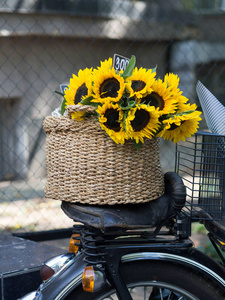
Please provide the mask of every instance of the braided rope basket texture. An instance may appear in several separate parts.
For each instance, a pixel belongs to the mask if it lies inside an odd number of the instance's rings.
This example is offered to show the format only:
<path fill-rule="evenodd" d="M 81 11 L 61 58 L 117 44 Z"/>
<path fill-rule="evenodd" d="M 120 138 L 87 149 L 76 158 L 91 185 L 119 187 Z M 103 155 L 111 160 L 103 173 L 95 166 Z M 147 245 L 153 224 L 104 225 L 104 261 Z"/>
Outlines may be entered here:
<path fill-rule="evenodd" d="M 47 181 L 45 189 L 45 197 L 53 199 L 88 204 L 109 205 L 147 202 L 155 199 L 161 196 L 164 192 L 164 180 L 159 155 L 159 138 L 146 139 L 139 152 L 136 149 L 131 140 L 126 141 L 124 145 L 116 144 L 101 128 L 94 115 L 82 121 L 71 120 L 68 116 L 55 117 L 51 116 L 45 118 L 43 125 L 45 131 L 47 135 L 46 140 L 46 153 Z"/>

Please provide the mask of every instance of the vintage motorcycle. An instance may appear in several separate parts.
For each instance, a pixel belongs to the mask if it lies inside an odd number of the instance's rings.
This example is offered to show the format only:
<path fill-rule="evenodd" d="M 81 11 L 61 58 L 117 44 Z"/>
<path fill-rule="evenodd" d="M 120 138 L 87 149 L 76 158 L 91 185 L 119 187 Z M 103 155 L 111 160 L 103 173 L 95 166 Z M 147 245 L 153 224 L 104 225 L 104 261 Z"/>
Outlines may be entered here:
<path fill-rule="evenodd" d="M 96 206 L 62 202 L 62 210 L 75 221 L 74 230 L 70 245 L 70 252 L 52 258 L 45 262 L 40 273 L 43 282 L 37 290 L 21 298 L 21 300 L 39 299 L 43 300 L 60 299 L 116 299 L 125 300 L 136 299 L 205 300 L 216 300 L 225 299 L 225 262 L 222 253 L 225 249 L 225 224 L 223 218 L 225 157 L 223 144 L 225 140 L 224 136 L 206 133 L 197 133 L 194 141 L 178 146 L 176 153 L 176 172 L 168 172 L 164 175 L 165 183 L 165 194 L 156 200 L 146 203 L 134 205 Z M 194 247 L 192 242 L 189 238 L 191 234 L 191 223 L 197 221 L 203 223 L 208 231 L 208 236 L 217 251 L 220 258 L 220 262 L 215 261 Z M 179 174 L 184 164 L 189 185 L 184 185 L 185 179 L 182 180 Z M 195 188 L 197 178 L 198 189 Z"/>

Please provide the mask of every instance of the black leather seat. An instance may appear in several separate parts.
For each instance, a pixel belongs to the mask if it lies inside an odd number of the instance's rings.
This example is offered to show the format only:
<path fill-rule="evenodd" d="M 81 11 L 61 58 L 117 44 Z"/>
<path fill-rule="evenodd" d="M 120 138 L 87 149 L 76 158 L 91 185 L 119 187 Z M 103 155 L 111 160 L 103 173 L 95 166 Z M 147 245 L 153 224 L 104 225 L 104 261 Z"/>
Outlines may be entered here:
<path fill-rule="evenodd" d="M 165 181 L 165 194 L 157 199 L 146 203 L 138 204 L 115 205 L 111 206 L 107 205 L 102 206 L 100 205 L 89 205 L 76 203 L 72 203 L 63 201 L 61 206 L 66 215 L 75 221 L 100 229 L 104 231 L 105 229 L 117 227 L 125 229 L 143 228 L 150 227 L 150 228 L 158 226 L 163 221 L 175 215 L 177 211 L 181 210 L 185 203 L 186 195 L 186 189 L 179 175 L 173 172 L 169 172 L 164 175 Z"/>

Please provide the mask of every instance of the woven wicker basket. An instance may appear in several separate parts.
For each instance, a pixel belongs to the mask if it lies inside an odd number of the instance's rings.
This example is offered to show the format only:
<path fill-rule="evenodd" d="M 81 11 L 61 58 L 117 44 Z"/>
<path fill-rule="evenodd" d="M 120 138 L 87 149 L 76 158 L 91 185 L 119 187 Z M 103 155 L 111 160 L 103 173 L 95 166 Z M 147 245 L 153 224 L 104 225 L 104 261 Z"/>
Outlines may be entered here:
<path fill-rule="evenodd" d="M 139 152 L 136 149 L 132 141 L 126 141 L 124 145 L 117 144 L 101 129 L 99 124 L 94 116 L 79 122 L 66 116 L 56 117 L 45 117 L 43 126 L 47 135 L 46 146 L 47 183 L 45 189 L 45 196 L 52 199 L 89 204 L 107 205 L 148 202 L 157 198 L 164 193 L 164 179 L 159 157 L 159 138 L 146 139 Z"/>

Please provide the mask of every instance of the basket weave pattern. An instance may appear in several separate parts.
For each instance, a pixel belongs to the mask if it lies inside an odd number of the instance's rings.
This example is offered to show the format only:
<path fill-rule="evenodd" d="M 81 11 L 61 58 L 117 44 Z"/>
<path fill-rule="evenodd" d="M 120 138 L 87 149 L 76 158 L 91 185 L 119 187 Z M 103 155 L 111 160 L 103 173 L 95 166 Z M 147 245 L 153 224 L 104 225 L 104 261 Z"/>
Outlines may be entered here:
<path fill-rule="evenodd" d="M 128 141 L 123 145 L 114 143 L 100 127 L 96 117 L 92 116 L 84 121 L 79 122 L 63 115 L 62 117 L 46 117 L 43 126 L 47 135 L 46 144 L 47 183 L 45 189 L 45 197 L 63 201 L 76 202 L 87 204 L 109 205 L 147 202 L 155 199 L 161 196 L 164 192 L 164 179 L 159 157 L 159 138 L 146 139 L 139 152 L 135 148 L 132 141 Z"/>

